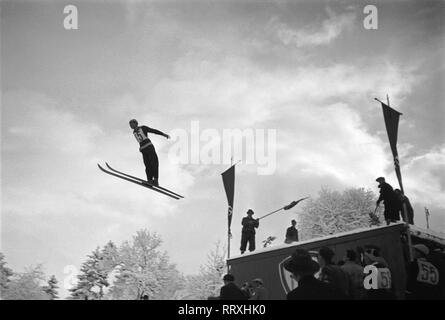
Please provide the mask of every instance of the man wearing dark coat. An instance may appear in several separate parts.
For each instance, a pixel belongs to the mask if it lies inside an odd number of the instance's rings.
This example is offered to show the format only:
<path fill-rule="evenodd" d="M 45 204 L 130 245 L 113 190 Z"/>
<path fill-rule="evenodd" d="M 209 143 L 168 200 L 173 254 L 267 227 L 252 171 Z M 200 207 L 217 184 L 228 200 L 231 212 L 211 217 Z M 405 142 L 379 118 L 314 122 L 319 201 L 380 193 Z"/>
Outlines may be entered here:
<path fill-rule="evenodd" d="M 256 234 L 255 228 L 258 228 L 259 224 L 259 220 L 257 219 L 251 218 L 254 213 L 252 209 L 250 209 L 246 212 L 248 216 L 243 218 L 242 221 L 242 230 L 241 245 L 240 250 L 242 255 L 245 251 L 248 243 L 249 243 L 249 251 L 254 251 L 255 249 L 255 232 Z"/>
<path fill-rule="evenodd" d="M 315 278 L 314 275 L 320 268 L 319 264 L 311 258 L 310 254 L 305 250 L 301 249 L 297 249 L 289 260 L 285 263 L 284 268 L 292 273 L 292 277 L 298 282 L 298 287 L 291 291 L 287 295 L 287 300 L 338 300 L 343 299 L 343 295 L 332 285 L 321 281 Z"/>
<path fill-rule="evenodd" d="M 324 282 L 326 282 L 337 288 L 342 293 L 345 298 L 351 295 L 350 289 L 351 287 L 350 278 L 346 272 L 340 266 L 334 265 L 332 260 L 335 254 L 334 251 L 327 247 L 322 247 L 319 251 L 318 257 L 318 262 L 321 268 L 321 271 L 319 279 Z"/>
<path fill-rule="evenodd" d="M 299 242 L 298 231 L 295 226 L 296 226 L 296 220 L 291 220 L 291 226 L 287 228 L 286 233 L 285 239 L 285 243 L 289 244 L 293 242 Z"/>
<path fill-rule="evenodd" d="M 405 222 L 405 217 L 403 211 L 403 204 L 407 205 L 406 206 L 408 223 L 413 225 L 414 224 L 413 219 L 414 213 L 413 208 L 409 200 L 409 198 L 404 195 L 400 189 L 395 189 L 394 192 L 396 193 L 398 200 L 398 210 L 400 213 L 402 217 Z"/>
<path fill-rule="evenodd" d="M 241 289 L 234 283 L 235 279 L 235 277 L 231 274 L 227 274 L 223 277 L 224 285 L 220 290 L 220 294 L 219 299 L 222 300 L 247 300 L 247 298 Z"/>
<path fill-rule="evenodd" d="M 380 195 L 376 203 L 377 206 L 379 206 L 380 202 L 383 201 L 385 206 L 384 215 L 387 225 L 388 225 L 392 222 L 397 222 L 400 218 L 398 207 L 399 207 L 398 202 L 397 196 L 394 191 L 391 185 L 385 182 L 385 178 L 380 177 L 375 180 L 380 183 L 379 184 L 380 191 Z"/>

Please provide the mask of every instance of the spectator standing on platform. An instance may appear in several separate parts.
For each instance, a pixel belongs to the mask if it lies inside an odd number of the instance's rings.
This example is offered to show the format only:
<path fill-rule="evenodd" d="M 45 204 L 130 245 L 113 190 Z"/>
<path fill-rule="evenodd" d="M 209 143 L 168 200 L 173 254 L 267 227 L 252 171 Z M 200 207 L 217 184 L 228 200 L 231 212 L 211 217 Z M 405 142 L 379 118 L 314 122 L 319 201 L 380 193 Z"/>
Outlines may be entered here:
<path fill-rule="evenodd" d="M 380 191 L 380 195 L 376 203 L 377 208 L 379 206 L 380 202 L 384 201 L 384 207 L 385 205 L 384 213 L 384 217 L 388 226 L 392 222 L 397 222 L 400 218 L 398 210 L 398 201 L 397 196 L 394 191 L 391 185 L 385 182 L 385 177 L 380 177 L 375 180 L 380 183 L 379 184 Z"/>
<path fill-rule="evenodd" d="M 256 234 L 255 228 L 259 228 L 259 220 L 252 217 L 254 213 L 252 209 L 247 210 L 247 217 L 242 218 L 242 230 L 241 245 L 240 250 L 242 255 L 245 251 L 247 246 L 248 243 L 249 245 L 249 251 L 251 252 L 255 250 L 255 232 Z"/>
<path fill-rule="evenodd" d="M 298 242 L 299 240 L 298 231 L 295 226 L 296 226 L 296 222 L 295 220 L 291 220 L 291 226 L 286 230 L 285 243 L 289 244 L 293 242 Z"/>
<path fill-rule="evenodd" d="M 410 203 L 409 198 L 404 195 L 399 188 L 394 190 L 398 200 L 398 211 L 406 223 L 405 218 L 403 211 L 403 204 L 407 205 L 406 206 L 408 223 L 412 225 L 414 224 L 413 219 L 414 213 L 413 208 Z"/>

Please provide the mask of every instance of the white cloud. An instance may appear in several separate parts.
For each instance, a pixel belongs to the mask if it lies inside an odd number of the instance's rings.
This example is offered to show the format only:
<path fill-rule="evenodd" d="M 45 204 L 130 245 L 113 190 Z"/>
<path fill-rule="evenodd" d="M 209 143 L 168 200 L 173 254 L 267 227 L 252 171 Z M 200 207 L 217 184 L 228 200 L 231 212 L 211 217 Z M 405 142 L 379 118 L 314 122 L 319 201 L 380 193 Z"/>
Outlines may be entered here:
<path fill-rule="evenodd" d="M 340 181 L 346 186 L 369 186 L 374 184 L 375 177 L 384 171 L 389 162 L 385 154 L 384 143 L 374 136 L 367 132 L 365 124 L 357 111 L 345 104 L 339 103 L 320 108 L 313 105 L 300 106 L 297 111 L 302 116 L 295 117 L 292 121 L 293 128 L 282 137 L 280 144 L 281 156 L 284 158 L 278 166 L 284 175 L 289 169 L 297 170 L 317 176 L 331 176 Z"/>
<path fill-rule="evenodd" d="M 91 122 L 85 122 L 72 112 L 69 112 L 52 100 L 38 94 L 26 92 L 17 92 L 11 93 L 9 92 L 4 95 L 4 116 L 9 120 L 4 125 L 6 150 L 36 150 L 40 152 L 49 152 L 64 153 L 70 155 L 83 155 L 91 151 L 95 144 L 94 141 L 103 133 L 98 126 Z"/>
<path fill-rule="evenodd" d="M 339 15 L 334 13 L 331 9 L 326 9 L 328 18 L 321 23 L 321 25 L 313 25 L 309 27 L 303 28 L 300 30 L 296 30 L 281 22 L 276 19 L 273 19 L 268 26 L 285 45 L 292 45 L 298 47 L 313 47 L 327 45 L 340 36 L 340 35 L 354 24 L 356 18 L 356 14 L 352 12 L 347 12 Z"/>
<path fill-rule="evenodd" d="M 402 175 L 404 182 L 405 191 L 407 195 L 417 202 L 422 203 L 428 206 L 432 204 L 445 210 L 444 196 L 445 192 L 445 145 L 442 146 L 437 147 L 422 155 L 413 158 L 405 165 L 402 164 Z M 400 161 L 404 161 L 402 157 Z"/>
<path fill-rule="evenodd" d="M 200 54 L 186 56 L 177 61 L 173 75 L 160 81 L 153 89 L 146 104 L 173 116 L 204 119 L 212 123 L 213 127 L 230 126 L 239 127 L 250 126 L 267 121 L 283 111 L 285 105 L 315 104 L 321 108 L 327 99 L 341 99 L 340 101 L 362 102 L 365 97 L 370 97 L 368 105 L 374 104 L 371 96 L 385 91 L 390 88 L 393 97 L 399 101 L 410 92 L 415 80 L 411 69 L 407 70 L 386 62 L 353 66 L 339 64 L 326 67 L 302 66 L 292 72 L 280 72 L 268 73 L 258 69 L 247 60 L 239 57 L 229 56 L 221 61 L 203 60 Z M 362 108 L 367 106 L 356 106 Z"/>

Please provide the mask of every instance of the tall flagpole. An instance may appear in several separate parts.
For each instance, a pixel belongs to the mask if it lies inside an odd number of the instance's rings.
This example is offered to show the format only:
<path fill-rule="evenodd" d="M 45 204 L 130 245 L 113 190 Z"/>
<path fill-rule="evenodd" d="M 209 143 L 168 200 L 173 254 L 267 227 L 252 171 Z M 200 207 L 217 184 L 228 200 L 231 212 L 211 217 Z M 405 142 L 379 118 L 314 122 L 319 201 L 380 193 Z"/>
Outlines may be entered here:
<path fill-rule="evenodd" d="M 424 210 L 425 208 L 426 223 L 427 229 L 429 229 L 429 217 L 430 215 L 429 211 L 425 206 Z"/>
<path fill-rule="evenodd" d="M 230 259 L 231 247 L 230 248 L 232 235 L 231 232 L 231 225 L 233 214 L 234 201 L 235 181 L 235 165 L 242 161 L 239 161 L 235 163 L 233 161 L 233 155 L 230 160 L 231 165 L 227 170 L 222 173 L 222 177 L 225 191 L 227 197 L 228 205 L 228 218 L 227 241 L 227 273 L 229 273 L 229 267 L 228 260 Z"/>
<path fill-rule="evenodd" d="M 409 222 L 407 218 L 407 209 L 406 204 L 404 201 L 402 204 L 402 212 L 404 221 L 407 228 L 408 248 L 410 261 L 413 261 L 414 257 L 413 258 L 412 246 L 412 242 L 411 235 L 409 231 Z M 395 164 L 396 176 L 397 174 L 397 166 L 399 166 L 399 173 L 400 177 L 398 176 L 399 183 L 402 194 L 403 196 L 404 194 L 404 190 L 400 172 L 400 165 L 397 156 L 397 159 L 395 159 Z M 387 93 L 387 105 L 390 109 L 389 97 Z M 380 103 L 384 104 L 383 102 L 376 98 L 374 99 L 380 102 Z M 391 145 L 391 140 L 390 143 Z M 397 165 L 396 163 L 397 160 Z"/>
<path fill-rule="evenodd" d="M 231 259 L 230 258 L 230 254 L 231 246 L 230 248 L 232 234 L 231 233 L 230 226 L 228 226 L 228 243 L 227 260 Z M 231 161 L 231 168 L 233 165 L 233 156 L 232 154 Z M 227 261 L 227 273 L 229 273 L 229 266 Z M 232 218 L 233 216 L 233 207 L 232 209 Z"/>

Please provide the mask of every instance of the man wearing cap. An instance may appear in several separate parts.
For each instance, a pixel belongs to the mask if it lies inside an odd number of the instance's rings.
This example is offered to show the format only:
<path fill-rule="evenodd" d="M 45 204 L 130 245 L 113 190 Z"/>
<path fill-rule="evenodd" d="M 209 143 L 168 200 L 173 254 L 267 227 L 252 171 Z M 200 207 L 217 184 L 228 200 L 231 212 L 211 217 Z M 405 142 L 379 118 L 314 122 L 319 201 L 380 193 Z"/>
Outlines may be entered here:
<path fill-rule="evenodd" d="M 222 300 L 247 300 L 246 296 L 244 294 L 240 288 L 234 283 L 235 279 L 235 277 L 231 274 L 227 274 L 223 276 L 224 286 L 221 286 L 219 299 Z"/>
<path fill-rule="evenodd" d="M 255 249 L 255 232 L 256 234 L 255 228 L 259 228 L 259 220 L 252 217 L 254 213 L 252 209 L 247 210 L 247 217 L 242 218 L 242 230 L 241 245 L 240 250 L 242 255 L 245 251 L 247 246 L 247 243 L 249 243 L 249 251 L 254 251 Z"/>
<path fill-rule="evenodd" d="M 400 220 L 398 209 L 399 206 L 397 196 L 394 191 L 391 185 L 385 182 L 385 177 L 380 177 L 375 180 L 379 183 L 378 188 L 380 188 L 380 195 L 376 203 L 377 208 L 379 206 L 380 202 L 384 201 L 384 207 L 385 205 L 384 213 L 384 217 L 388 226 L 391 222 L 395 222 Z"/>
<path fill-rule="evenodd" d="M 158 178 L 158 170 L 159 164 L 157 155 L 154 147 L 151 141 L 148 137 L 148 133 L 151 133 L 163 136 L 169 140 L 169 135 L 166 134 L 158 130 L 142 125 L 143 126 L 138 126 L 138 122 L 135 118 L 129 121 L 129 126 L 133 129 L 133 133 L 140 146 L 138 150 L 142 153 L 144 164 L 146 169 L 147 183 L 157 186 L 159 185 Z"/>
<path fill-rule="evenodd" d="M 321 281 L 315 278 L 314 275 L 320 268 L 318 263 L 312 259 L 309 253 L 305 250 L 301 249 L 297 249 L 293 254 L 289 260 L 285 263 L 284 268 L 292 273 L 292 277 L 298 282 L 298 287 L 291 291 L 287 295 L 287 300 L 337 300 L 342 299 L 342 295 L 336 288 L 329 284 Z"/>
<path fill-rule="evenodd" d="M 417 244 L 413 246 L 414 260 L 409 264 L 406 294 L 408 300 L 422 300 L 441 299 L 441 290 L 439 283 L 441 275 L 439 269 L 428 259 L 429 253 L 429 248 L 422 244 Z"/>
<path fill-rule="evenodd" d="M 259 278 L 252 280 L 252 286 L 253 288 L 251 298 L 250 296 L 249 300 L 267 300 L 269 299 L 269 295 L 268 290 L 264 287 L 263 282 L 263 280 Z"/>

